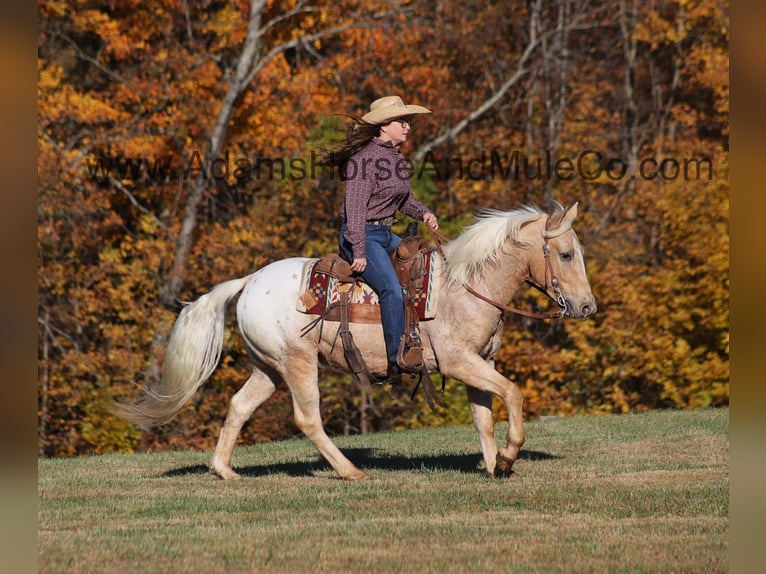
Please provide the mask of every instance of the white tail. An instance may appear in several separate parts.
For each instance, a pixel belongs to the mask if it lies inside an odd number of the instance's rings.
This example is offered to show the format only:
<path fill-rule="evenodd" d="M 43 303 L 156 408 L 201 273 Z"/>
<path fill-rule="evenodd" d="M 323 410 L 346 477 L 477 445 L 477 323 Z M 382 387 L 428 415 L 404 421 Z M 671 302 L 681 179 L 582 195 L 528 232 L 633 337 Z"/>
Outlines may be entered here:
<path fill-rule="evenodd" d="M 242 291 L 248 280 L 249 276 L 220 283 L 208 293 L 183 308 L 172 329 L 167 345 L 161 380 L 155 388 L 146 387 L 142 398 L 131 404 L 118 403 L 112 408 L 115 413 L 144 428 L 160 425 L 169 422 L 194 393 L 212 374 L 218 364 L 223 346 L 225 315 L 227 303 Z"/>

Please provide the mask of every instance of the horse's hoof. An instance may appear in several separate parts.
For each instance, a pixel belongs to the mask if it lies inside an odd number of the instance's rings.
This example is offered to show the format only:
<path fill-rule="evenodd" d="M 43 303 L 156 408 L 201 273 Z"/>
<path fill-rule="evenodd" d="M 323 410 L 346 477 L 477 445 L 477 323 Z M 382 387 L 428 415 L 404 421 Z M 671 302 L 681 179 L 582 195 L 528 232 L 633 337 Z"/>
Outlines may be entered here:
<path fill-rule="evenodd" d="M 496 465 L 494 471 L 494 476 L 498 478 L 518 478 L 518 473 L 513 472 L 512 468 L 514 461 L 502 455 L 498 452 L 496 459 Z"/>
<path fill-rule="evenodd" d="M 494 475 L 494 478 L 504 479 L 511 480 L 517 480 L 521 478 L 520 474 L 512 469 L 506 472 L 501 472 L 496 468 Z"/>
<path fill-rule="evenodd" d="M 211 467 L 210 472 L 213 476 L 215 476 L 224 480 L 237 480 L 243 478 L 239 474 L 235 472 L 230 468 L 219 468 Z"/>
<path fill-rule="evenodd" d="M 352 481 L 365 480 L 370 479 L 370 475 L 365 472 L 358 469 L 347 476 L 341 477 L 345 480 Z"/>

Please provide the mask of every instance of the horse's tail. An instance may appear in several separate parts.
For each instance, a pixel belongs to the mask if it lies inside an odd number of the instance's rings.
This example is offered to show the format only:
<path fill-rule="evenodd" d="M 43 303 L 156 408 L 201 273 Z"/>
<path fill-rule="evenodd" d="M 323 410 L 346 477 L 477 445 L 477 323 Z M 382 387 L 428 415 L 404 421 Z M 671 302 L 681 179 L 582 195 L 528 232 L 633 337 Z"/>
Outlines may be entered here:
<path fill-rule="evenodd" d="M 196 391 L 212 374 L 219 362 L 224 340 L 224 320 L 227 303 L 243 290 L 250 276 L 220 283 L 209 292 L 182 309 L 172 329 L 167 345 L 161 379 L 156 385 L 145 387 L 143 396 L 134 403 L 117 403 L 113 405 L 113 412 L 144 428 L 156 426 L 169 422 Z"/>

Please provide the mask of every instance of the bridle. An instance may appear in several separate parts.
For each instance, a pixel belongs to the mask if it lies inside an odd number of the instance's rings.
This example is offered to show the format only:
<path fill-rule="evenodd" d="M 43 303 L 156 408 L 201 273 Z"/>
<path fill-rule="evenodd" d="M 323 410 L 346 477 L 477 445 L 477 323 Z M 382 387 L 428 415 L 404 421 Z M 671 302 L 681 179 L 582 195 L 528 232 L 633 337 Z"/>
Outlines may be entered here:
<path fill-rule="evenodd" d="M 479 299 L 505 312 L 509 312 L 536 319 L 555 319 L 564 317 L 566 310 L 566 301 L 560 289 L 558 279 L 554 276 L 551 259 L 549 240 L 567 231 L 568 227 L 553 234 L 549 230 L 550 217 L 545 222 L 545 230 L 543 234 L 544 242 L 542 247 L 545 264 L 545 285 L 541 286 L 529 278 L 525 280 L 529 285 L 546 295 L 549 299 L 557 304 L 559 308 L 558 312 L 537 313 L 515 308 L 496 301 L 478 292 L 468 284 L 464 285 L 467 291 Z M 442 240 L 448 239 L 426 225 L 436 246 L 437 250 L 446 262 L 446 256 L 442 247 Z M 549 278 L 555 296 L 550 293 L 547 287 Z"/>

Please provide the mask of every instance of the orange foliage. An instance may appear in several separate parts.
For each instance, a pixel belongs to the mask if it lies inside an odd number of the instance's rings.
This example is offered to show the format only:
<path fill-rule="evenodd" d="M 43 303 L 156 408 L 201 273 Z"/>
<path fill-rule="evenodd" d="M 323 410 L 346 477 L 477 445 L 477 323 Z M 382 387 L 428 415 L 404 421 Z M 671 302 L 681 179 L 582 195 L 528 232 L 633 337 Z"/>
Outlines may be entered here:
<path fill-rule="evenodd" d="M 656 3 L 596 3 L 592 12 L 566 12 L 571 3 L 413 1 L 382 18 L 355 1 L 299 3 L 269 2 L 262 13 L 259 57 L 298 37 L 349 23 L 358 25 L 278 53 L 263 66 L 237 100 L 216 165 L 204 165 L 205 152 L 247 34 L 250 2 L 111 2 L 108 10 L 95 4 L 43 1 L 39 7 L 38 109 L 39 401 L 40 455 L 48 456 L 171 448 L 213 448 L 229 399 L 250 373 L 246 353 L 232 321 L 221 367 L 169 427 L 143 434 L 108 413 L 108 399 L 135 395 L 140 385 L 156 375 L 164 339 L 179 308 L 161 303 L 195 176 L 205 174 L 207 186 L 199 207 L 180 299 L 192 300 L 223 280 L 248 273 L 269 261 L 294 255 L 316 256 L 335 249 L 342 184 L 321 171 L 292 178 L 272 161 L 298 159 L 310 167 L 313 152 L 340 133 L 337 113 L 362 113 L 373 98 L 392 92 L 435 110 L 415 123 L 407 154 L 469 116 L 518 71 L 519 79 L 501 99 L 434 151 L 431 159 L 457 158 L 486 168 L 494 151 L 507 166 L 513 152 L 533 169 L 447 177 L 432 171 L 412 183 L 418 195 L 437 210 L 445 233 L 456 235 L 477 208 L 580 201 L 579 231 L 600 311 L 589 321 L 548 323 L 509 316 L 497 367 L 524 392 L 526 416 L 724 405 L 728 400 L 728 6 L 704 0 Z M 324 414 L 330 432 L 359 432 L 436 423 L 423 401 L 377 396 L 365 402 L 347 377 L 324 373 Z M 294 436 L 289 395 L 281 388 L 242 431 L 244 443 Z M 465 423 L 470 415 L 461 391 L 444 397 L 451 405 L 441 422 Z M 550 174 L 546 161 L 580 160 L 585 174 Z M 537 294 L 524 292 L 514 303 L 532 308 L 546 305 Z M 530 18 L 539 41 L 520 71 L 519 61 L 530 40 Z"/>

